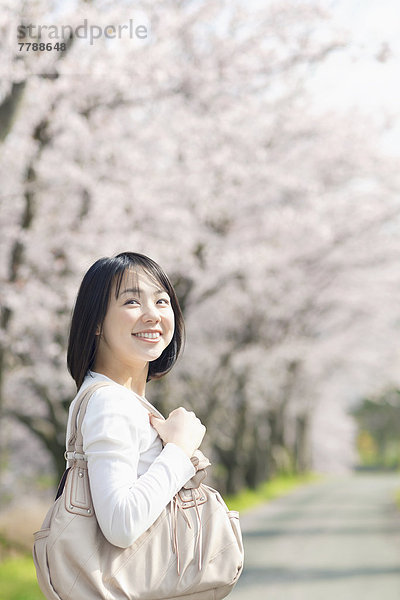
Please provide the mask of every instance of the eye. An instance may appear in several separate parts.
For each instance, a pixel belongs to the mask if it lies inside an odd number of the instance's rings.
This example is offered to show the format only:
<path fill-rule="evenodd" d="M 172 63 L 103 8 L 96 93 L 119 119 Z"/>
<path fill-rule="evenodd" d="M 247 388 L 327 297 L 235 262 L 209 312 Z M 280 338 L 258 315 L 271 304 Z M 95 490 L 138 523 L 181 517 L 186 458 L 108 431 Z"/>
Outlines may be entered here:
<path fill-rule="evenodd" d="M 160 298 L 157 302 L 157 304 L 161 304 L 160 303 L 165 305 L 169 305 L 170 303 L 169 299 L 167 298 Z"/>
<path fill-rule="evenodd" d="M 139 301 L 135 299 L 130 299 L 125 302 L 125 305 L 132 305 L 139 304 Z"/>

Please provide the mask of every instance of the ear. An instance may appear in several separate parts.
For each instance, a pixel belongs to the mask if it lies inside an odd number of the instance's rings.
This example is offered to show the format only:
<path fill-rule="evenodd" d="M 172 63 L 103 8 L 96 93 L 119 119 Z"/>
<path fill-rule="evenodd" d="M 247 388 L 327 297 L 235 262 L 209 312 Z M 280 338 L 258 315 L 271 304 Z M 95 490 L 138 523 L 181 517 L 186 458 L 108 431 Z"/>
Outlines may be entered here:
<path fill-rule="evenodd" d="M 101 326 L 97 325 L 95 335 L 97 335 L 95 336 L 100 335 L 101 331 L 100 332 L 100 327 Z"/>

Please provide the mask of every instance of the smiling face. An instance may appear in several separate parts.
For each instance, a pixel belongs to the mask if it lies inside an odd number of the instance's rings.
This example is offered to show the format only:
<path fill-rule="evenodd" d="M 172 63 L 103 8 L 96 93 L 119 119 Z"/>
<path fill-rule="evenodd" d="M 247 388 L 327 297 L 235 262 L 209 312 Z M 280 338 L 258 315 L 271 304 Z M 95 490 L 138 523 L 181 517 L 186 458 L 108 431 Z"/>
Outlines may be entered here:
<path fill-rule="evenodd" d="M 150 276 L 142 269 L 125 271 L 117 299 L 115 295 L 116 285 L 112 286 L 108 308 L 101 331 L 96 332 L 100 337 L 95 361 L 94 370 L 105 374 L 118 382 L 126 381 L 135 377 L 143 378 L 143 373 L 147 373 L 148 363 L 158 358 L 171 341 L 173 336 L 175 323 L 174 314 L 169 295 L 155 279 Z"/>

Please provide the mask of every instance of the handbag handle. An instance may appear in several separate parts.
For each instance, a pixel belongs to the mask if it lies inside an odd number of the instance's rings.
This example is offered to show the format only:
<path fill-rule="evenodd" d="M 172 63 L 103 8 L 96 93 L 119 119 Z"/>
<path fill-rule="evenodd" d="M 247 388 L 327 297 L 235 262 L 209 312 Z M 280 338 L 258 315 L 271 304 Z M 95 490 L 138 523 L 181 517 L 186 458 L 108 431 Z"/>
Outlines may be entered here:
<path fill-rule="evenodd" d="M 67 445 L 67 454 L 83 454 L 83 438 L 81 430 L 82 425 L 86 412 L 89 400 L 97 389 L 105 386 L 114 385 L 110 382 L 97 382 L 87 387 L 77 399 L 71 417 L 71 427 L 70 436 Z M 145 401 L 138 395 L 138 398 L 143 406 L 151 413 L 160 418 L 165 419 L 163 415 L 149 403 Z"/>
<path fill-rule="evenodd" d="M 78 453 L 83 455 L 83 438 L 81 428 L 86 412 L 89 400 L 97 389 L 105 386 L 112 385 L 110 382 L 99 382 L 94 384 L 93 384 L 84 390 L 77 400 L 74 407 L 71 418 L 71 429 L 69 439 L 67 445 L 67 453 Z M 79 419 L 77 418 L 79 413 Z"/>

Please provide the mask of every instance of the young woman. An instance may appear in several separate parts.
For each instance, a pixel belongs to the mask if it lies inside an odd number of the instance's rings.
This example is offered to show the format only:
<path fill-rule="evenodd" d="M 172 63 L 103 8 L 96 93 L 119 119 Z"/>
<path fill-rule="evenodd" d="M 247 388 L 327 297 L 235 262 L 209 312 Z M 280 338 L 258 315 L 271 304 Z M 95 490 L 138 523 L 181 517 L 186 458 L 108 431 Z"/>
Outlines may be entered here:
<path fill-rule="evenodd" d="M 146 401 L 145 394 L 147 381 L 164 376 L 173 366 L 181 350 L 184 334 L 183 318 L 175 292 L 167 276 L 158 264 L 142 254 L 125 252 L 114 257 L 100 259 L 93 264 L 84 277 L 79 290 L 72 318 L 68 350 L 68 368 L 77 385 L 78 394 L 94 382 L 108 381 L 113 384 L 99 388 L 90 399 L 82 427 L 84 450 L 87 458 L 92 499 L 98 523 L 104 535 L 112 544 L 123 548 L 129 546 L 146 530 L 151 526 L 176 493 L 196 473 L 190 458 L 201 443 L 206 430 L 194 413 L 181 408 L 172 411 L 166 420 L 150 415 L 139 399 Z M 71 415 L 76 399 L 71 404 L 67 433 L 68 441 Z"/>

